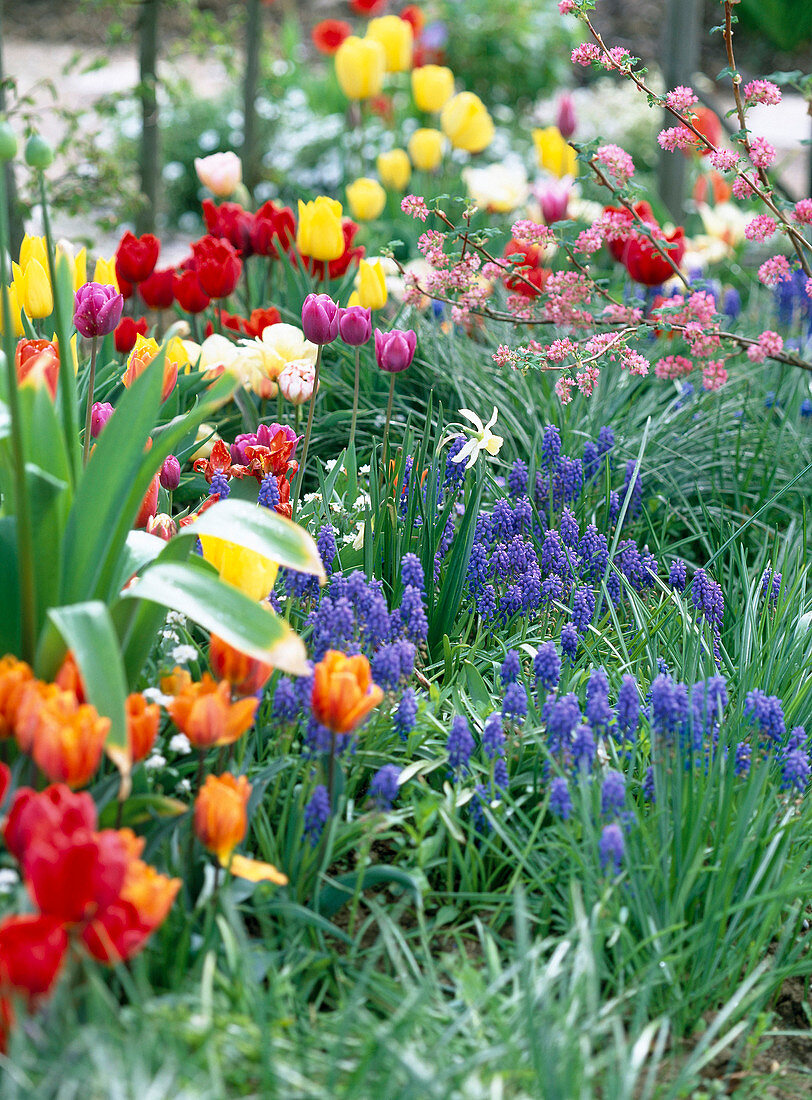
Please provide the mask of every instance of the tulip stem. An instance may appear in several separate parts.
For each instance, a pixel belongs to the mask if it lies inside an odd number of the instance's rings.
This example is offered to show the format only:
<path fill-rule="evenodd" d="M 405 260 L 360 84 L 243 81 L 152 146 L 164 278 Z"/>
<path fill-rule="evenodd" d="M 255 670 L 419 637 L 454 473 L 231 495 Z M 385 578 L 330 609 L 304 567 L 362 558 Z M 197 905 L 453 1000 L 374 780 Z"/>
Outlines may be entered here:
<path fill-rule="evenodd" d="M 331 814 L 333 810 L 333 797 L 335 773 L 336 737 L 335 732 L 331 730 L 330 735 L 330 747 L 328 777 L 328 797 Z"/>
<path fill-rule="evenodd" d="M 294 520 L 302 488 L 305 468 L 312 430 L 314 411 L 318 391 L 320 367 L 324 345 L 319 344 L 315 364 L 313 389 L 309 407 L 308 416 L 302 452 L 302 457 L 298 467 L 291 505 L 291 518 Z"/>
<path fill-rule="evenodd" d="M 91 353 L 86 408 L 83 447 L 83 465 L 87 464 L 89 454 L 91 434 L 92 408 L 93 404 L 95 380 L 97 353 L 97 336 L 93 335 L 91 342 Z"/>
<path fill-rule="evenodd" d="M 360 347 L 356 347 L 355 352 L 355 367 L 354 388 L 352 414 L 348 450 L 352 449 L 354 444 L 355 438 L 358 408 L 360 383 Z"/>
<path fill-rule="evenodd" d="M 388 441 L 395 382 L 395 373 L 390 373 L 390 383 L 386 413 L 384 432 L 383 436 L 382 459 L 382 469 L 384 482 L 388 485 L 387 466 Z"/>

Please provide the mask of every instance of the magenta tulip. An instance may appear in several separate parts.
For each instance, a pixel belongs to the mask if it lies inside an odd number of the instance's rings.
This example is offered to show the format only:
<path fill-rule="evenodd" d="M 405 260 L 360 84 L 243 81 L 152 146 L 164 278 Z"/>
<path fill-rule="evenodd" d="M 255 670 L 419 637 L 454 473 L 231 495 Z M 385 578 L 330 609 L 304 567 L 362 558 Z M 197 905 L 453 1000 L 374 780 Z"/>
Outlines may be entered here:
<path fill-rule="evenodd" d="M 375 352 L 378 365 L 381 369 L 390 373 L 398 373 L 407 369 L 412 362 L 415 353 L 416 341 L 416 333 L 412 330 L 392 330 L 385 334 L 376 328 L 375 333 Z"/>
<path fill-rule="evenodd" d="M 339 333 L 343 342 L 350 346 L 358 347 L 368 342 L 372 335 L 371 310 L 358 306 L 347 307 L 339 310 Z"/>
<path fill-rule="evenodd" d="M 91 414 L 91 421 L 90 434 L 92 438 L 97 438 L 105 425 L 114 412 L 114 408 L 112 404 L 108 402 L 96 402 L 92 405 Z"/>
<path fill-rule="evenodd" d="M 569 93 L 565 93 L 559 98 L 557 126 L 562 136 L 565 140 L 570 138 L 575 132 L 577 124 L 574 101 Z"/>
<path fill-rule="evenodd" d="M 75 292 L 75 311 L 73 320 L 75 328 L 84 337 L 91 338 L 106 335 L 114 331 L 122 317 L 124 302 L 123 296 L 112 286 L 88 281 Z"/>
<path fill-rule="evenodd" d="M 160 472 L 160 485 L 167 491 L 173 491 L 178 488 L 180 480 L 180 463 L 176 456 L 170 454 L 163 462 Z"/>
<path fill-rule="evenodd" d="M 329 295 L 311 293 L 305 298 L 302 308 L 302 328 L 306 339 L 317 345 L 324 345 L 332 342 L 338 336 L 339 307 Z"/>

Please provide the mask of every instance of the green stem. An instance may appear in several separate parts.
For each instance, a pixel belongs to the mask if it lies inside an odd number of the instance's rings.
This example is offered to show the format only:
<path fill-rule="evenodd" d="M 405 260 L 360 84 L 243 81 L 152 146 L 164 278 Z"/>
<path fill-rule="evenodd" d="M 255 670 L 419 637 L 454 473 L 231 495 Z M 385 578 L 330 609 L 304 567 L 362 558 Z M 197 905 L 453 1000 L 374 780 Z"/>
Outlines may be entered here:
<path fill-rule="evenodd" d="M 21 626 L 21 656 L 29 662 L 33 661 L 36 641 L 36 604 L 32 522 L 25 473 L 25 460 L 15 358 L 14 320 L 12 316 L 8 291 L 7 260 L 9 253 L 9 230 L 5 171 L 0 176 L 0 292 L 3 320 L 3 347 L 6 364 L 6 397 L 9 413 L 15 496 L 18 571 L 20 592 Z"/>
<path fill-rule="evenodd" d="M 356 347 L 355 352 L 355 371 L 352 413 L 348 450 L 353 448 L 355 438 L 358 408 L 360 383 L 360 347 Z"/>
<path fill-rule="evenodd" d="M 388 448 L 388 441 L 394 391 L 395 379 L 395 373 L 391 373 L 390 378 L 390 385 L 387 406 L 383 438 L 382 457 L 382 467 L 384 483 L 388 486 L 387 460 Z"/>
<path fill-rule="evenodd" d="M 336 734 L 331 729 L 330 738 L 329 769 L 328 770 L 328 797 L 330 805 L 330 811 L 333 812 L 333 795 L 335 782 L 336 744 Z"/>
<path fill-rule="evenodd" d="M 294 519 L 301 492 L 313 423 L 315 406 L 318 390 L 320 368 L 324 345 L 319 344 L 315 366 L 313 390 L 310 403 L 301 459 L 297 472 L 293 496 L 291 504 L 291 518 Z"/>
<path fill-rule="evenodd" d="M 85 421 L 83 448 L 83 465 L 87 464 L 90 446 L 92 410 L 94 393 L 96 364 L 97 356 L 97 336 L 93 335 L 91 345 L 91 352 Z"/>

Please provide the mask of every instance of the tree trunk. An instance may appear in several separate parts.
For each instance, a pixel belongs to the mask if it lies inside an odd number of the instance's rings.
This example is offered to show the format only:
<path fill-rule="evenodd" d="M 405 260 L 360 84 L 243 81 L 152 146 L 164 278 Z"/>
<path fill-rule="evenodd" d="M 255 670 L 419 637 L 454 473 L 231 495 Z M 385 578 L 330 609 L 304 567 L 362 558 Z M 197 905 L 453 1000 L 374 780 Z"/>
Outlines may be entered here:
<path fill-rule="evenodd" d="M 256 101 L 259 81 L 262 33 L 261 0 L 247 0 L 246 21 L 244 92 L 244 135 L 242 151 L 243 171 L 243 181 L 251 194 L 260 180 L 260 161 L 258 145 L 258 119 L 256 109 Z"/>
<path fill-rule="evenodd" d="M 662 42 L 661 66 L 667 92 L 680 84 L 691 85 L 699 60 L 699 31 L 702 9 L 701 0 L 667 0 Z M 679 224 L 684 218 L 685 183 L 687 160 L 681 153 L 661 150 L 658 171 L 658 185 L 659 193 L 671 215 Z M 662 127 L 675 126 L 675 120 L 669 112 L 664 112 Z"/>
<path fill-rule="evenodd" d="M 24 224 L 22 207 L 18 199 L 14 172 L 13 161 L 7 161 L 4 167 L 9 220 L 9 241 L 12 257 L 19 255 L 20 248 L 24 235 Z M 5 116 L 6 106 L 2 49 L 3 37 L 3 0 L 0 0 L 0 117 Z"/>
<path fill-rule="evenodd" d="M 139 58 L 140 80 L 138 95 L 141 102 L 142 118 L 142 129 L 139 156 L 139 165 L 141 189 L 141 203 L 136 218 L 136 229 L 139 234 L 154 231 L 159 197 L 160 172 L 159 127 L 157 87 L 158 31 L 160 0 L 141 0 L 141 10 L 139 20 Z"/>

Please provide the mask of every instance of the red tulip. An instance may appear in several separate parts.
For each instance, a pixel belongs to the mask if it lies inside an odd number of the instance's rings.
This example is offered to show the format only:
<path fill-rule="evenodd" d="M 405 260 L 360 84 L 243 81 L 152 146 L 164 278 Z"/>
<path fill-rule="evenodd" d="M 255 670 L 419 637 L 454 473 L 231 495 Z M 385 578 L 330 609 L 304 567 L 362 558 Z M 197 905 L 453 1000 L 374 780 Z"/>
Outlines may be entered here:
<path fill-rule="evenodd" d="M 341 44 L 352 32 L 351 25 L 342 20 L 334 19 L 325 19 L 314 26 L 311 32 L 311 38 L 314 45 L 319 51 L 327 55 L 334 55 Z"/>
<path fill-rule="evenodd" d="M 49 836 L 58 833 L 69 838 L 75 831 L 96 829 L 97 813 L 94 801 L 88 793 L 76 793 L 64 784 L 53 784 L 40 793 L 24 786 L 15 793 L 3 831 L 3 837 L 8 849 L 18 862 L 22 862 L 26 851 L 40 835 Z"/>
<path fill-rule="evenodd" d="M 642 236 L 635 236 L 627 241 L 623 255 L 623 262 L 631 278 L 635 281 L 647 286 L 659 286 L 675 273 L 669 261 L 657 251 L 649 240 Z M 681 261 L 685 251 L 684 229 L 680 226 L 667 236 L 660 227 L 652 227 L 652 234 L 668 253 L 674 264 L 678 266 Z"/>
<path fill-rule="evenodd" d="M 173 287 L 174 271 L 171 267 L 160 271 L 156 270 L 145 280 L 139 286 L 142 299 L 148 308 L 155 310 L 162 310 L 170 308 L 174 301 L 174 291 Z"/>
<path fill-rule="evenodd" d="M 127 354 L 134 348 L 138 334 L 145 336 L 148 329 L 146 318 L 142 317 L 137 321 L 129 317 L 124 317 L 116 328 L 114 334 L 115 349 L 120 353 Z"/>
<path fill-rule="evenodd" d="M 279 258 L 279 250 L 286 253 L 295 239 L 296 226 L 293 211 L 288 207 L 280 206 L 269 199 L 259 208 L 254 216 L 251 228 L 251 249 L 257 254 L 275 259 Z"/>
<path fill-rule="evenodd" d="M 233 202 L 223 202 L 218 205 L 209 199 L 205 199 L 202 204 L 204 220 L 209 236 L 216 239 L 225 239 L 244 257 L 251 255 L 253 250 L 251 237 L 255 216 L 243 208 L 240 204 Z"/>
<path fill-rule="evenodd" d="M 201 287 L 196 271 L 192 269 L 188 269 L 179 273 L 174 272 L 173 283 L 174 295 L 181 309 L 190 314 L 198 314 L 206 310 L 210 304 L 210 300 Z"/>
<path fill-rule="evenodd" d="M 23 864 L 26 885 L 32 900 L 44 915 L 50 915 L 68 924 L 75 924 L 94 917 L 96 913 L 114 902 L 118 896 L 124 883 L 128 861 L 128 853 L 118 833 L 109 829 L 98 833 L 87 830 L 76 830 L 70 838 L 59 832 L 48 836 L 38 833 L 26 851 Z"/>
<path fill-rule="evenodd" d="M 59 919 L 48 916 L 26 915 L 14 915 L 5 918 L 0 925 L 0 988 L 5 993 L 25 993 L 31 1008 L 37 998 L 45 996 L 51 991 L 60 973 L 68 947 L 68 939 L 64 928 Z"/>
<path fill-rule="evenodd" d="M 236 289 L 242 270 L 242 263 L 233 245 L 226 240 L 207 236 L 196 242 L 192 246 L 200 288 L 211 298 L 220 299 L 228 297 Z"/>
<path fill-rule="evenodd" d="M 525 244 L 512 239 L 506 246 L 503 254 L 503 258 L 520 257 L 519 262 L 513 262 L 512 268 L 517 274 L 506 276 L 504 281 L 507 288 L 513 292 L 527 298 L 536 297 L 541 291 L 549 275 L 549 270 L 543 267 L 543 249 L 537 245 Z"/>
<path fill-rule="evenodd" d="M 116 253 L 116 273 L 120 284 L 122 277 L 126 282 L 140 283 L 147 279 L 155 268 L 160 250 L 160 241 L 152 233 L 137 237 L 127 230 L 122 238 Z"/>

